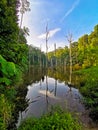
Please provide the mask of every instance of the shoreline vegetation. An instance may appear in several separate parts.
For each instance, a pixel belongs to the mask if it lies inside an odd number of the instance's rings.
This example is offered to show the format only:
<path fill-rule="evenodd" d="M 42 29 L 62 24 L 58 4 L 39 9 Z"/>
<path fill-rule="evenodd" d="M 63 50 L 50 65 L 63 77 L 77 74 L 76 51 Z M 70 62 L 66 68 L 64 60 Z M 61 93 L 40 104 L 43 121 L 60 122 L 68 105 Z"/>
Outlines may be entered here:
<path fill-rule="evenodd" d="M 71 63 L 72 61 L 73 70 L 74 70 L 76 74 L 80 75 L 81 79 L 83 77 L 81 80 L 80 86 L 80 90 L 84 97 L 84 103 L 87 108 L 90 109 L 90 115 L 95 122 L 98 122 L 98 23 L 94 28 L 94 29 L 90 34 L 86 34 L 79 38 L 77 42 L 70 43 L 70 47 L 69 49 L 67 45 L 63 48 L 57 48 L 56 47 L 54 51 L 48 53 L 47 55 L 38 48 L 31 45 L 27 45 L 27 42 L 26 37 L 29 33 L 27 28 L 26 27 L 22 28 L 19 27 L 19 21 L 18 14 L 21 4 L 19 0 L 11 0 L 9 3 L 9 0 L 0 0 L 0 128 L 3 130 L 11 129 L 8 127 L 11 127 L 13 121 L 15 124 L 16 118 L 16 112 L 18 116 L 18 114 L 17 106 L 19 107 L 21 111 L 25 110 L 18 103 L 16 106 L 15 102 L 19 103 L 20 99 L 16 96 L 21 93 L 19 93 L 18 88 L 24 93 L 24 100 L 26 95 L 26 90 L 25 86 L 20 87 L 23 81 L 23 76 L 26 71 L 29 71 L 30 66 L 38 66 L 41 68 L 45 68 L 45 67 L 47 63 L 49 67 L 58 66 L 62 66 L 66 71 L 66 66 L 70 66 L 70 56 L 72 59 Z M 60 114 L 55 112 L 53 116 L 45 116 L 41 118 L 44 125 L 44 121 L 50 121 L 55 118 L 56 121 L 62 124 L 63 122 L 64 121 L 60 122 L 60 118 L 62 117 L 63 119 L 63 115 L 58 115 Z M 64 123 L 66 124 L 65 127 L 69 127 L 70 129 L 71 130 L 70 126 L 72 125 L 71 122 L 72 120 L 72 123 L 77 123 L 73 119 L 69 113 L 66 114 L 64 114 L 64 119 L 65 121 L 67 117 L 68 119 L 68 124 Z M 74 126 L 76 130 L 80 129 L 78 122 L 76 126 Z M 39 126 L 41 121 L 36 119 L 36 120 L 34 121 L 39 123 Z M 55 123 L 55 127 L 53 125 L 53 129 L 60 126 L 58 126 Z M 23 11 L 22 9 L 22 17 L 23 15 L 24 9 Z M 24 92 L 22 88 L 23 87 L 25 88 Z M 26 103 L 24 107 L 28 106 L 27 105 Z M 70 54 L 70 49 L 71 51 L 71 57 Z M 23 99 L 20 100 L 23 101 Z M 33 45 L 33 40 L 32 43 Z M 48 58 L 48 63 L 47 61 Z M 72 128 L 73 130 L 73 125 Z"/>
<path fill-rule="evenodd" d="M 63 111 L 60 107 L 55 107 L 53 108 L 52 108 L 50 112 L 44 115 L 43 115 L 39 118 L 33 118 L 35 117 L 28 118 L 22 122 L 18 129 L 19 130 L 40 130 L 38 129 L 43 130 L 43 129 L 46 130 L 82 130 L 82 125 L 80 121 L 79 123 L 78 117 L 77 117 L 73 114 L 71 114 L 71 113 L 67 111 Z"/>
<path fill-rule="evenodd" d="M 65 129 L 78 130 L 87 129 L 89 130 L 89 128 L 82 123 L 79 118 L 79 114 L 78 117 L 75 113 L 73 114 L 70 112 L 66 111 L 62 111 L 62 109 L 56 109 L 54 106 L 53 113 L 51 109 L 51 112 L 47 114 L 46 114 L 39 118 L 35 118 L 33 117 L 25 119 L 20 125 L 18 129 L 18 130 L 33 129 L 38 130 L 39 128 L 43 129 L 54 129 L 52 130 L 59 129 Z M 82 79 L 80 83 L 80 92 L 82 93 L 83 97 L 83 102 L 87 110 L 88 108 L 89 112 L 89 115 L 91 119 L 93 119 L 94 123 L 93 121 L 92 126 L 90 126 L 90 129 L 94 129 L 95 126 L 96 128 L 98 121 L 98 114 L 97 116 L 98 111 L 98 107 L 97 103 L 98 99 L 98 87 L 97 89 L 98 81 L 98 67 L 96 67 L 94 66 L 89 68 L 83 69 L 76 71 L 72 72 L 82 77 Z M 71 122 L 74 125 L 72 126 L 71 127 Z M 76 118 L 77 116 L 77 120 Z M 58 115 L 55 115 L 56 114 Z"/>
<path fill-rule="evenodd" d="M 90 110 L 89 116 L 93 119 L 94 122 L 98 123 L 98 66 L 93 66 L 87 69 L 83 69 L 76 72 L 76 74 L 81 75 L 83 78 L 80 83 L 80 92 L 82 93 L 83 97 L 83 101 L 86 107 L 86 108 Z"/>

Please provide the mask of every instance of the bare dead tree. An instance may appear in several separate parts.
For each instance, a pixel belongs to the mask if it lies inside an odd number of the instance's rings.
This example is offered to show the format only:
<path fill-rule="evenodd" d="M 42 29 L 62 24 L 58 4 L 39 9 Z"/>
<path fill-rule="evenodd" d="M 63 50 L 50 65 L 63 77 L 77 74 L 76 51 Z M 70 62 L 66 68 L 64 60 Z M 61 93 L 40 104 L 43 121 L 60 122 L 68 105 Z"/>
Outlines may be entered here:
<path fill-rule="evenodd" d="M 47 56 L 48 50 L 48 46 L 49 34 L 48 27 L 48 23 L 47 21 L 46 28 L 46 69 L 48 66 L 48 54 Z"/>
<path fill-rule="evenodd" d="M 57 68 L 57 63 L 56 52 L 56 43 L 54 44 L 55 56 L 55 65 Z"/>
<path fill-rule="evenodd" d="M 41 50 L 41 44 L 40 46 L 40 69 L 42 65 L 42 64 L 41 57 L 42 59 Z"/>
<path fill-rule="evenodd" d="M 69 32 L 67 36 L 66 35 L 67 40 L 69 43 L 69 51 L 70 63 L 70 73 L 69 84 L 71 84 L 71 80 L 72 70 L 72 50 L 71 46 L 73 39 L 72 33 Z"/>

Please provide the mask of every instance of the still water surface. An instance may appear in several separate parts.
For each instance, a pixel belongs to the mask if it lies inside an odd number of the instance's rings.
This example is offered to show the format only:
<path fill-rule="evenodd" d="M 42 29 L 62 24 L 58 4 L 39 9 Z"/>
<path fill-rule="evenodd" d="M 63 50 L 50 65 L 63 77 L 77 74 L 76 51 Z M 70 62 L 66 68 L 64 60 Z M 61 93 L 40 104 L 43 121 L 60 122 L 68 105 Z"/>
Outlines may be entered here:
<path fill-rule="evenodd" d="M 87 125 L 89 123 L 89 119 L 86 111 L 84 106 L 82 102 L 82 96 L 79 91 L 79 90 L 73 87 L 69 87 L 66 83 L 65 81 L 60 81 L 60 80 L 56 78 L 56 79 L 50 76 L 45 76 L 47 75 L 41 77 L 40 81 L 35 81 L 37 82 L 33 83 L 32 84 L 27 86 L 28 90 L 26 97 L 26 100 L 30 101 L 27 103 L 29 104 L 27 108 L 22 112 L 20 112 L 19 120 L 18 125 L 20 124 L 21 120 L 22 120 L 28 117 L 32 116 L 39 117 L 43 114 L 49 111 L 52 105 L 53 106 L 58 105 L 65 109 L 69 110 L 69 111 L 77 113 L 79 116 L 81 121 Z"/>

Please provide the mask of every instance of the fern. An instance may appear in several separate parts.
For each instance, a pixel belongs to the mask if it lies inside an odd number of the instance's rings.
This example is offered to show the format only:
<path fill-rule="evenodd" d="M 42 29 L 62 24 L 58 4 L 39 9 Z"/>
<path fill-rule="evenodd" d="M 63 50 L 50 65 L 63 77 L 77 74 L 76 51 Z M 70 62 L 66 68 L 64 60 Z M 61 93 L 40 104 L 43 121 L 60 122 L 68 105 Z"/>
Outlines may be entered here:
<path fill-rule="evenodd" d="M 17 70 L 14 63 L 12 62 L 7 62 L 0 54 L 0 72 L 1 76 L 0 80 L 0 84 L 9 85 L 11 84 L 12 80 L 13 77 L 17 75 Z"/>
<path fill-rule="evenodd" d="M 9 84 L 10 86 L 11 82 L 8 78 L 4 77 L 5 78 L 0 78 L 0 84 L 4 84 L 8 86 Z"/>

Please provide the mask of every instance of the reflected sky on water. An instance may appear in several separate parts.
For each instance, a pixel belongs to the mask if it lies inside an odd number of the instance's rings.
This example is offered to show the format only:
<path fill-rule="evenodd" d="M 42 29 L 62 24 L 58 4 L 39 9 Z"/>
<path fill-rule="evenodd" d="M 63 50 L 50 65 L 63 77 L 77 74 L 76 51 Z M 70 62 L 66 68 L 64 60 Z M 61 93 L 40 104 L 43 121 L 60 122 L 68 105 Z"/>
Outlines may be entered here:
<path fill-rule="evenodd" d="M 63 107 L 63 109 L 67 109 L 73 112 L 80 112 L 80 113 L 85 111 L 83 104 L 81 102 L 81 97 L 82 97 L 78 90 L 78 89 L 71 87 L 73 88 L 68 87 L 68 85 L 63 82 L 58 82 L 60 81 L 53 78 L 46 76 L 45 75 L 44 80 L 42 78 L 39 82 L 33 83 L 32 84 L 28 86 L 28 92 L 26 98 L 29 99 L 29 105 L 21 114 L 23 119 L 27 117 L 33 116 L 38 117 L 47 112 L 52 107 L 50 106 L 59 105 Z"/>

